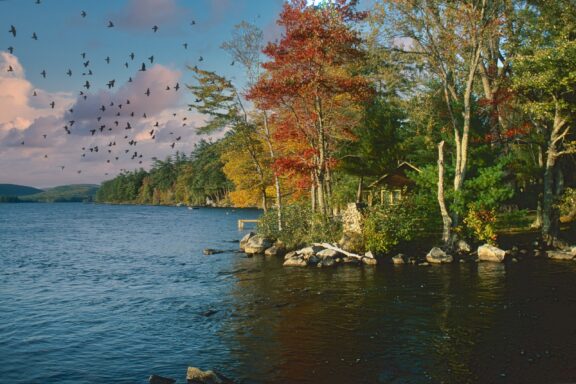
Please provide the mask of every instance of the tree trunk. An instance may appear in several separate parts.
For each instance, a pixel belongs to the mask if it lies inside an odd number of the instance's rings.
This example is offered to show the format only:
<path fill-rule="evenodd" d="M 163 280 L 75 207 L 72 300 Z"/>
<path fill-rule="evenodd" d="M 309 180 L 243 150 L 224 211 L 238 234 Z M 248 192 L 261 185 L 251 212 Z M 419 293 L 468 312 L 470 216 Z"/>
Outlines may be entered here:
<path fill-rule="evenodd" d="M 449 244 L 451 238 L 451 234 L 452 220 L 450 216 L 446 207 L 445 201 L 444 188 L 444 154 L 443 149 L 444 145 L 444 141 L 441 141 L 438 145 L 438 182 L 437 197 L 440 208 L 441 215 L 443 223 L 442 241 L 447 245 Z"/>
<path fill-rule="evenodd" d="M 280 180 L 277 174 L 274 171 L 274 179 L 276 198 L 277 219 L 278 223 L 278 227 L 279 231 L 283 231 L 282 205 L 281 194 L 281 189 Z M 269 150 L 270 156 L 273 162 L 276 158 L 274 149 L 272 145 L 271 136 L 268 123 L 267 115 L 265 111 L 263 114 L 264 120 L 265 139 L 267 143 Z"/>
<path fill-rule="evenodd" d="M 356 203 L 360 203 L 362 202 L 363 184 L 363 176 L 361 176 L 359 181 L 356 198 Z"/>

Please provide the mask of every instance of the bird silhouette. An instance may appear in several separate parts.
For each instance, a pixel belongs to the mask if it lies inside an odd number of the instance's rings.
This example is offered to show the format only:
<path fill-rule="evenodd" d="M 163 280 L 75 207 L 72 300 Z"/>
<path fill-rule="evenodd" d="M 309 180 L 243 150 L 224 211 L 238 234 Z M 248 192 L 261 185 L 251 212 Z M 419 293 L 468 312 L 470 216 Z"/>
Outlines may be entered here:
<path fill-rule="evenodd" d="M 141 68 L 140 67 L 139 71 L 146 71 L 146 67 L 145 63 L 142 63 Z"/>
<path fill-rule="evenodd" d="M 11 25 L 11 27 L 9 31 L 9 33 L 10 33 L 14 36 L 12 37 L 16 37 L 16 29 L 14 25 Z"/>
<path fill-rule="evenodd" d="M 183 43 L 184 49 L 187 49 L 188 47 L 188 43 Z"/>
<path fill-rule="evenodd" d="M 14 47 L 11 46 L 6 49 L 8 50 L 10 54 L 13 54 L 14 51 Z"/>
<path fill-rule="evenodd" d="M 107 27 L 110 28 L 114 27 L 114 25 L 112 21 L 109 21 Z"/>
<path fill-rule="evenodd" d="M 50 105 L 53 110 L 55 106 L 55 102 L 53 100 L 50 104 Z"/>
<path fill-rule="evenodd" d="M 86 81 L 84 85 L 85 88 L 88 89 L 90 88 L 90 84 L 89 81 Z"/>
<path fill-rule="evenodd" d="M 84 62 L 83 65 L 84 67 L 88 67 L 90 63 L 89 59 L 88 61 Z"/>
<path fill-rule="evenodd" d="M 199 58 L 200 63 L 201 62 L 203 61 L 203 57 L 201 55 Z"/>
<path fill-rule="evenodd" d="M 145 91 L 146 96 L 150 96 L 150 89 L 148 88 L 146 92 Z"/>
<path fill-rule="evenodd" d="M 46 78 L 46 71 L 44 70 L 40 73 L 43 77 L 44 78 Z"/>
<path fill-rule="evenodd" d="M 155 24 L 152 28 L 155 34 L 156 31 L 157 33 L 158 28 L 157 24 L 156 26 Z"/>
<path fill-rule="evenodd" d="M 34 32 L 33 31 L 32 38 L 32 39 L 37 40 L 38 40 L 37 34 Z"/>
<path fill-rule="evenodd" d="M 71 69 L 68 69 L 68 72 L 67 70 L 66 74 L 71 77 L 72 76 L 72 72 Z"/>
<path fill-rule="evenodd" d="M 84 19 L 87 15 L 87 14 L 83 9 L 81 12 L 81 15 Z"/>
<path fill-rule="evenodd" d="M 14 71 L 12 66 L 10 65 L 7 71 L 8 72 L 13 72 Z"/>
<path fill-rule="evenodd" d="M 107 63 L 108 65 L 110 62 L 110 58 L 108 55 L 105 60 Z"/>
<path fill-rule="evenodd" d="M 115 82 L 114 78 L 113 80 L 110 80 L 107 84 L 107 85 L 110 90 L 113 86 L 114 88 Z"/>
<path fill-rule="evenodd" d="M 175 83 L 177 84 L 174 86 L 175 91 L 178 91 L 180 87 L 179 83 Z"/>
<path fill-rule="evenodd" d="M 136 55 L 132 52 L 129 56 L 131 59 L 132 60 L 134 60 L 135 56 Z"/>
<path fill-rule="evenodd" d="M 152 64 L 154 60 L 154 56 L 153 55 L 148 58 L 148 59 L 150 62 Z"/>
<path fill-rule="evenodd" d="M 195 25 L 196 24 L 195 20 L 192 20 L 191 23 L 191 25 Z"/>

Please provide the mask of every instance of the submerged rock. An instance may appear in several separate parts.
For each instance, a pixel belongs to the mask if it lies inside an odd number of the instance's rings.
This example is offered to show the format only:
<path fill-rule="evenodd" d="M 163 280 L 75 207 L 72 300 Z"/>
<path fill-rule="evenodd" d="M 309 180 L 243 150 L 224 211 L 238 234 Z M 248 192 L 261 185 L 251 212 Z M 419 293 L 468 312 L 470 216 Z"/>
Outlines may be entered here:
<path fill-rule="evenodd" d="M 433 247 L 430 251 L 426 256 L 426 260 L 428 263 L 435 264 L 452 263 L 453 261 L 453 257 L 441 249 L 437 247 Z"/>
<path fill-rule="evenodd" d="M 224 253 L 224 251 L 223 250 L 219 250 L 210 248 L 207 248 L 203 250 L 203 254 L 206 255 L 210 255 Z"/>
<path fill-rule="evenodd" d="M 575 257 L 572 253 L 564 251 L 556 250 L 552 251 L 548 251 L 547 253 L 547 257 L 551 259 L 558 260 L 573 260 Z"/>
<path fill-rule="evenodd" d="M 397 255 L 392 257 L 391 260 L 394 265 L 401 265 L 406 263 L 405 261 L 405 257 L 403 254 L 399 254 Z"/>
<path fill-rule="evenodd" d="M 503 262 L 507 253 L 504 250 L 488 244 L 483 245 L 478 247 L 478 251 L 477 252 L 479 261 L 499 262 Z"/>
<path fill-rule="evenodd" d="M 283 266 L 292 266 L 303 267 L 308 265 L 307 261 L 302 258 L 298 257 L 293 257 L 286 259 L 283 264 Z"/>
<path fill-rule="evenodd" d="M 278 245 L 273 245 L 273 246 L 265 250 L 264 254 L 267 256 L 283 256 L 285 252 L 285 248 L 277 246 Z"/>
<path fill-rule="evenodd" d="M 156 375 L 151 375 L 148 379 L 149 384 L 173 384 L 177 381 L 175 379 L 164 377 Z"/>
<path fill-rule="evenodd" d="M 335 262 L 334 258 L 328 257 L 324 257 L 317 265 L 317 267 L 331 267 L 335 265 L 336 265 L 336 260 Z"/>

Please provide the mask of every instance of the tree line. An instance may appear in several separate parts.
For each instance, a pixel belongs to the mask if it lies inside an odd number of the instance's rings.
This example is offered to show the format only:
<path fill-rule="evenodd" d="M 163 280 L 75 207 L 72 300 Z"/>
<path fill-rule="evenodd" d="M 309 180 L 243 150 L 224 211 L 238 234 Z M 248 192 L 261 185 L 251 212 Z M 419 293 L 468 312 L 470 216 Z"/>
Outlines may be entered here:
<path fill-rule="evenodd" d="M 220 182 L 218 199 L 228 198 L 232 205 L 272 208 L 279 232 L 287 225 L 282 216 L 287 203 L 301 202 L 322 219 L 329 222 L 345 202 L 359 200 L 364 187 L 406 160 L 423 171 L 412 176 L 415 184 L 409 213 L 430 219 L 442 229 L 442 240 L 449 245 L 466 233 L 483 240 L 494 240 L 494 227 L 504 206 L 536 211 L 533 225 L 541 228 L 542 237 L 550 245 L 557 243 L 563 202 L 576 185 L 575 167 L 576 59 L 576 4 L 570 0 L 464 0 L 460 1 L 398 0 L 377 0 L 368 11 L 359 11 L 355 0 L 334 0 L 311 6 L 304 0 L 287 0 L 276 23 L 284 30 L 279 40 L 265 44 L 262 31 L 247 22 L 240 23 L 222 46 L 245 71 L 246 82 L 240 85 L 213 71 L 193 67 L 194 83 L 188 86 L 196 101 L 190 106 L 207 117 L 207 122 L 198 132 L 205 135 L 224 129 L 228 135 L 214 145 L 215 179 L 199 175 L 192 164 L 197 154 L 184 161 L 157 162 L 150 172 L 140 171 L 119 176 L 125 180 L 105 183 L 102 188 L 122 195 L 138 202 L 197 201 Z"/>

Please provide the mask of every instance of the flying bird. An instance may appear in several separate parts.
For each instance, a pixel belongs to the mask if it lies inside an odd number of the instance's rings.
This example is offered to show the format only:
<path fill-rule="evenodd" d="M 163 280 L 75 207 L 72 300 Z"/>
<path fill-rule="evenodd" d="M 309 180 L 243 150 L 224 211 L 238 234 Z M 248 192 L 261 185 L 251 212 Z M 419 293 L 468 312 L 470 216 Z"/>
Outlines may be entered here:
<path fill-rule="evenodd" d="M 178 91 L 180 87 L 178 82 L 177 84 L 176 82 L 176 85 L 174 87 L 175 91 Z"/>
<path fill-rule="evenodd" d="M 195 25 L 196 24 L 195 20 L 192 20 L 191 23 L 191 25 Z"/>
<path fill-rule="evenodd" d="M 131 59 L 132 60 L 134 60 L 135 54 L 132 52 L 129 56 Z"/>
<path fill-rule="evenodd" d="M 113 86 L 114 88 L 115 83 L 115 79 L 111 80 L 107 83 L 107 85 L 110 90 Z"/>
<path fill-rule="evenodd" d="M 44 78 L 46 78 L 46 71 L 44 70 L 40 73 L 43 77 Z"/>
<path fill-rule="evenodd" d="M 146 67 L 145 63 L 142 63 L 141 68 L 140 67 L 139 71 L 146 71 Z"/>
<path fill-rule="evenodd" d="M 32 39 L 37 40 L 38 40 L 37 34 L 34 32 L 33 31 L 32 38 Z"/>
<path fill-rule="evenodd" d="M 13 54 L 14 50 L 14 47 L 11 46 L 6 49 L 11 53 L 9 54 Z"/>
<path fill-rule="evenodd" d="M 12 66 L 10 65 L 7 71 L 8 72 L 13 72 L 14 71 Z"/>
<path fill-rule="evenodd" d="M 55 105 L 55 103 L 53 100 L 50 104 L 52 109 L 54 109 Z"/>
<path fill-rule="evenodd" d="M 155 34 L 156 31 L 157 33 L 158 28 L 157 24 L 156 26 L 155 24 L 152 28 Z"/>
<path fill-rule="evenodd" d="M 110 28 L 114 27 L 114 25 L 112 21 L 109 21 L 108 24 L 108 26 L 106 27 Z"/>
<path fill-rule="evenodd" d="M 150 96 L 150 89 L 148 88 L 146 92 L 145 91 L 146 96 Z"/>
<path fill-rule="evenodd" d="M 84 19 L 87 15 L 87 14 L 84 10 L 82 12 L 81 10 L 81 15 Z"/>
<path fill-rule="evenodd" d="M 188 47 L 188 43 L 183 43 L 184 49 L 187 49 Z"/>
<path fill-rule="evenodd" d="M 86 81 L 84 85 L 85 88 L 88 89 L 90 88 L 90 84 L 89 81 Z"/>
<path fill-rule="evenodd" d="M 71 77 L 72 76 L 72 72 L 71 69 L 68 69 L 68 72 L 67 70 L 66 74 Z"/>
<path fill-rule="evenodd" d="M 108 57 L 110 56 L 106 57 L 105 61 L 106 61 L 108 65 L 110 62 L 110 57 Z"/>
<path fill-rule="evenodd" d="M 154 60 L 154 56 L 153 55 L 148 58 L 148 59 L 150 62 L 152 64 Z"/>
<path fill-rule="evenodd" d="M 11 29 L 10 27 L 9 33 L 13 34 L 13 37 L 16 37 L 16 29 L 14 25 L 11 25 Z"/>

